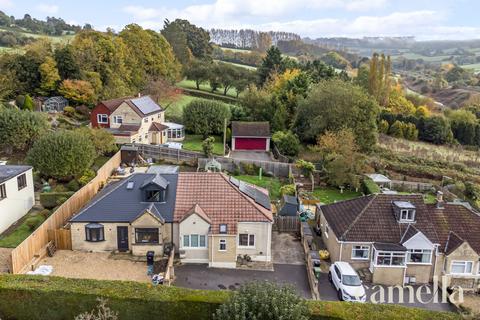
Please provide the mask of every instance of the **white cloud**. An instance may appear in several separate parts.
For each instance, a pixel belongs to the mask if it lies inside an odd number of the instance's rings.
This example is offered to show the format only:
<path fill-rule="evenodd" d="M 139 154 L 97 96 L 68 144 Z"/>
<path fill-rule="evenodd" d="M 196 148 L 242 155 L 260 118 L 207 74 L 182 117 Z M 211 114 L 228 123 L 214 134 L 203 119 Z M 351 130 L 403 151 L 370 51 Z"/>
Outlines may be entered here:
<path fill-rule="evenodd" d="M 10 8 L 13 7 L 13 2 L 10 0 L 0 0 L 0 9 Z"/>
<path fill-rule="evenodd" d="M 209 4 L 192 5 L 179 9 L 165 7 L 157 8 L 149 8 L 141 6 L 128 6 L 123 8 L 124 12 L 131 14 L 137 23 L 145 28 L 162 29 L 164 19 L 183 18 L 206 28 L 218 28 L 235 29 L 248 28 L 267 31 L 272 30 L 293 32 L 313 38 L 322 37 L 344 36 L 351 37 L 376 36 L 391 36 L 412 35 L 420 39 L 457 39 L 478 38 L 480 28 L 445 25 L 446 17 L 442 12 L 431 10 L 425 10 L 402 12 L 395 12 L 384 15 L 361 15 L 360 11 L 384 8 L 390 0 L 260 0 L 216 0 Z M 336 18 L 302 19 L 290 20 L 291 17 L 307 12 L 325 15 L 329 11 L 324 9 L 333 9 L 359 12 L 357 16 L 350 19 Z"/>
<path fill-rule="evenodd" d="M 42 3 L 36 6 L 37 10 L 43 13 L 50 14 L 54 14 L 58 13 L 59 9 L 59 7 L 58 5 L 54 5 Z"/>

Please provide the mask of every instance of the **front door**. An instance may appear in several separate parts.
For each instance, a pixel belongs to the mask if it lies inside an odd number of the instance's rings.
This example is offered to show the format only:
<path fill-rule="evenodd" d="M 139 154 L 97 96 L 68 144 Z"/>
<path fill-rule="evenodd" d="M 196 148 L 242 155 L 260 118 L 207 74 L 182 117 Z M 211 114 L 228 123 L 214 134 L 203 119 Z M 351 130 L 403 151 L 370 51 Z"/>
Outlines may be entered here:
<path fill-rule="evenodd" d="M 128 227 L 124 226 L 118 226 L 117 229 L 117 235 L 118 249 L 121 253 L 122 252 L 128 251 L 129 247 L 128 238 Z"/>

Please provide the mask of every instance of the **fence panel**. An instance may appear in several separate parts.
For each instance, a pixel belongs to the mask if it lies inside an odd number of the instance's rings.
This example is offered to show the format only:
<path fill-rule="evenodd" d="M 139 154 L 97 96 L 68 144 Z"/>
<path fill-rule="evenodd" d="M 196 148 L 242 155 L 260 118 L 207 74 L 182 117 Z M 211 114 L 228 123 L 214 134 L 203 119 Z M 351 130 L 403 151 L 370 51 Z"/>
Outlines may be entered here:
<path fill-rule="evenodd" d="M 55 232 L 48 232 L 51 230 L 61 229 L 73 215 L 85 205 L 88 201 L 92 199 L 99 189 L 111 175 L 114 169 L 120 165 L 121 161 L 120 150 L 97 171 L 96 177 L 86 185 L 78 191 L 64 203 L 28 237 L 11 252 L 11 259 L 12 261 L 11 272 L 15 274 L 25 272 L 32 260 L 39 257 L 44 250 L 49 241 L 55 241 Z"/>
<path fill-rule="evenodd" d="M 298 218 L 299 217 L 287 216 L 275 216 L 274 219 L 274 223 L 273 228 L 278 231 L 281 232 L 298 232 L 300 228 L 300 222 Z"/>

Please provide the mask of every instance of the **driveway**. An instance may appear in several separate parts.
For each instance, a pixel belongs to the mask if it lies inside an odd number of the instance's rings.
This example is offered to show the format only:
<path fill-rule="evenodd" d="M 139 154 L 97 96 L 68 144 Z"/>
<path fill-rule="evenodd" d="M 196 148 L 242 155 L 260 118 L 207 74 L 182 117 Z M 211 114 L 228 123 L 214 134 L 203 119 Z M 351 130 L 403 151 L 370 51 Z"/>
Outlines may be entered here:
<path fill-rule="evenodd" d="M 235 290 L 244 283 L 259 280 L 265 280 L 277 283 L 294 285 L 299 295 L 305 298 L 311 299 L 311 294 L 308 282 L 305 265 L 274 264 L 274 271 L 264 271 L 244 270 L 230 269 L 210 268 L 205 264 L 186 264 L 179 266 L 175 266 L 175 273 L 176 279 L 174 283 L 175 286 L 196 289 L 221 290 L 229 289 L 230 290 Z"/>
<path fill-rule="evenodd" d="M 247 160 L 266 161 L 272 161 L 272 157 L 271 159 L 269 152 L 255 151 L 231 151 L 230 153 L 230 157 L 234 159 L 241 160 Z"/>
<path fill-rule="evenodd" d="M 273 264 L 286 264 L 301 265 L 305 265 L 305 254 L 300 240 L 294 234 L 288 233 L 282 233 L 274 231 L 272 234 L 272 246 Z"/>
<path fill-rule="evenodd" d="M 420 303 L 416 298 L 416 294 L 419 286 L 415 286 L 415 303 L 405 303 L 409 301 L 409 291 L 404 289 L 403 295 L 404 301 L 401 305 L 409 307 L 415 307 L 438 311 L 449 311 L 456 312 L 455 308 L 450 303 L 441 303 L 441 292 L 438 293 L 440 303 L 435 303 L 432 301 L 428 302 L 431 298 L 432 298 L 432 294 L 426 294 L 424 288 L 421 295 L 423 301 L 428 303 Z M 326 301 L 338 301 L 336 290 L 328 280 L 328 273 L 321 273 L 319 280 L 319 287 L 320 299 Z M 379 300 L 380 295 L 379 292 L 383 287 L 385 294 L 385 300 L 389 299 L 387 287 L 378 285 L 366 284 L 367 301 Z M 399 291 L 395 289 L 390 300 L 395 304 L 399 304 Z"/>

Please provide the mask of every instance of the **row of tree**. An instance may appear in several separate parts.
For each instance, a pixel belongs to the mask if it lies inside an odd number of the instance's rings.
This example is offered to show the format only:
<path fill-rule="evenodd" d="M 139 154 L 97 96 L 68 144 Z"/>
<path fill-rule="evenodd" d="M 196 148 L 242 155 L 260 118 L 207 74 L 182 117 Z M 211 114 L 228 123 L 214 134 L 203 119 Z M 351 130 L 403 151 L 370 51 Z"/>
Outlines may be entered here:
<path fill-rule="evenodd" d="M 247 29 L 236 30 L 216 29 L 211 29 L 209 32 L 213 43 L 226 47 L 234 48 L 249 49 L 264 52 L 272 45 L 276 45 L 279 41 L 300 40 L 300 36 L 294 33 L 275 31 L 264 32 Z"/>
<path fill-rule="evenodd" d="M 47 17 L 45 21 L 32 18 L 30 14 L 25 14 L 22 19 L 17 19 L 13 16 L 7 16 L 4 12 L 0 11 L 0 26 L 3 26 L 11 28 L 19 27 L 19 31 L 25 31 L 21 29 L 25 29 L 33 33 L 39 34 L 52 35 L 58 36 L 68 32 L 74 33 L 79 32 L 82 28 L 79 26 L 73 25 L 66 23 L 63 19 L 59 18 L 51 17 Z M 91 25 L 85 25 L 85 28 L 91 29 Z"/>

